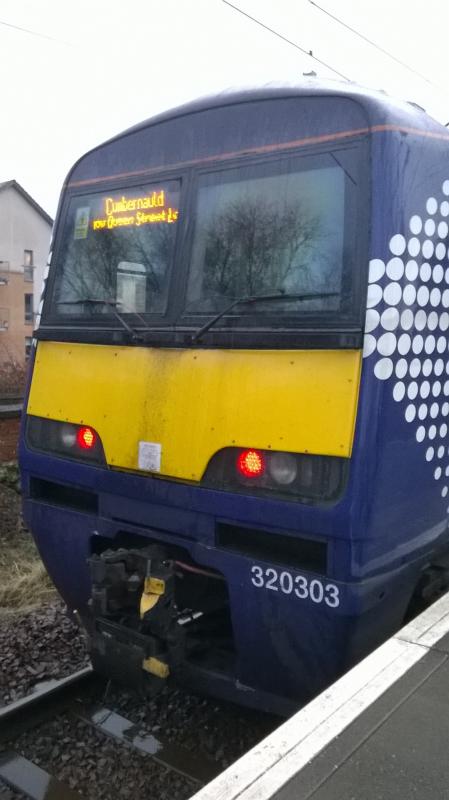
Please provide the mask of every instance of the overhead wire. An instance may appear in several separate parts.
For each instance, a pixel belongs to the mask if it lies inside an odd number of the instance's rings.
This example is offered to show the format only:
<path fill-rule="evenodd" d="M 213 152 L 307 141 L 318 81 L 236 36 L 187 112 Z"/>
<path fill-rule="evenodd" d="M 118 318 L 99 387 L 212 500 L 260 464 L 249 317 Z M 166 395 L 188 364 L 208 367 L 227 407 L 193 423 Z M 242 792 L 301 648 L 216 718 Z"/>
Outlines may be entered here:
<path fill-rule="evenodd" d="M 302 47 L 281 34 L 277 31 L 270 27 L 233 4 L 227 0 L 223 0 L 221 1 L 250 20 L 300 51 L 304 54 L 331 71 L 335 74 L 347 81 L 352 80 L 334 68 L 329 64 L 314 55 L 312 50 L 308 50 Z"/>
<path fill-rule="evenodd" d="M 63 44 L 70 47 L 75 46 L 70 43 L 39 32 L 7 22 L 3 20 L 0 20 L 0 25 L 34 36 L 48 40 L 59 44 Z"/>
<path fill-rule="evenodd" d="M 440 91 L 443 90 L 439 87 L 428 78 L 417 70 L 407 64 L 357 30 L 329 11 L 325 8 L 321 6 L 313 0 L 307 0 L 313 6 L 342 26 L 360 38 L 398 64 L 410 72 L 419 77 L 434 88 Z"/>

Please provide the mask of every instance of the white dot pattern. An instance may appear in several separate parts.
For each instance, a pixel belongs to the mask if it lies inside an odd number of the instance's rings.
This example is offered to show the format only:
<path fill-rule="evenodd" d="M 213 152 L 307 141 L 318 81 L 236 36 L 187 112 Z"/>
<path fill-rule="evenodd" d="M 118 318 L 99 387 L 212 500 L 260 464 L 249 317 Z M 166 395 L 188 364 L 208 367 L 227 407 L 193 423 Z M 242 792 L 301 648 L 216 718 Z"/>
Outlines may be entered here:
<path fill-rule="evenodd" d="M 391 382 L 392 397 L 403 409 L 406 422 L 413 426 L 415 439 L 426 461 L 432 464 L 432 475 L 438 486 L 441 497 L 446 498 L 449 493 L 449 444 L 447 440 L 449 417 L 449 346 L 447 333 L 449 326 L 449 276 L 449 219 L 449 200 L 449 178 L 443 182 L 439 196 L 427 198 L 421 212 L 410 217 L 405 234 L 399 233 L 392 236 L 388 245 L 389 253 L 388 260 L 372 259 L 369 266 L 369 281 L 363 357 L 373 359 L 374 374 L 378 380 Z"/>

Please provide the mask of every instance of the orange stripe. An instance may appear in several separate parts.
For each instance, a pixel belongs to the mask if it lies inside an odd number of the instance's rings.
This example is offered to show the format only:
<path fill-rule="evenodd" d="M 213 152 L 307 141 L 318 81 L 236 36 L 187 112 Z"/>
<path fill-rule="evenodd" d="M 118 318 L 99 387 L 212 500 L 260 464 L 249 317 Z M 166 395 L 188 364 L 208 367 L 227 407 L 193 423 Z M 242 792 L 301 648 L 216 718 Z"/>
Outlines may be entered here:
<path fill-rule="evenodd" d="M 295 140 L 284 143 L 279 143 L 251 148 L 247 148 L 244 150 L 187 161 L 174 164 L 120 173 L 96 178 L 70 182 L 62 188 L 69 188 L 95 184 L 115 179 L 132 177 L 140 175 L 151 175 L 179 168 L 185 168 L 199 164 L 206 164 L 210 162 L 220 162 L 248 154 L 260 154 L 297 148 L 312 144 L 341 140 L 349 137 L 381 132 L 400 132 L 423 137 L 449 140 L 449 133 L 443 134 L 423 131 L 418 129 L 387 124 L 364 128 L 356 129 Z"/>
<path fill-rule="evenodd" d="M 306 145 L 337 140 L 357 135 L 365 134 L 369 132 L 369 128 L 362 128 L 353 130 L 340 132 L 335 134 L 328 134 L 296 140 L 284 143 L 279 143 L 252 148 L 219 155 L 215 155 L 203 158 L 174 164 L 122 173 L 101 177 L 94 179 L 87 179 L 68 183 L 66 187 L 73 187 L 102 182 L 116 178 L 123 178 L 135 176 L 143 174 L 150 174 L 162 172 L 182 167 L 184 168 L 198 164 L 212 162 L 223 161 L 247 154 L 260 154 L 299 147 Z"/>
<path fill-rule="evenodd" d="M 434 138 L 444 140 L 449 140 L 449 133 L 439 133 L 427 131 L 423 131 L 422 129 L 411 128 L 403 126 L 398 126 L 390 124 L 385 124 L 383 125 L 379 125 L 373 126 L 370 130 L 370 132 L 384 132 L 386 131 L 401 132 L 413 135 L 429 138 Z"/>

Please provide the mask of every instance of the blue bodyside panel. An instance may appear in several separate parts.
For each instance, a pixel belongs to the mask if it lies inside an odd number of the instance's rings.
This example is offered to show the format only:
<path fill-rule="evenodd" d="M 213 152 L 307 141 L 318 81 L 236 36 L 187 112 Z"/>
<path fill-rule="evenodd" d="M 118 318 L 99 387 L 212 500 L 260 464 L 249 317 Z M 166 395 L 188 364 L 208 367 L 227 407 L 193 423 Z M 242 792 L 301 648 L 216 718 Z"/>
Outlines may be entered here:
<path fill-rule="evenodd" d="M 364 360 L 353 465 L 359 468 L 359 481 L 354 496 L 359 501 L 362 527 L 354 534 L 359 543 L 353 552 L 352 573 L 354 577 L 405 563 L 419 552 L 431 554 L 433 546 L 447 541 L 448 504 L 446 499 L 449 468 L 447 426 L 449 411 L 447 332 L 449 324 L 449 278 L 447 254 L 447 197 L 442 187 L 449 173 L 445 168 L 446 142 L 397 134 L 376 135 L 372 142 L 373 190 L 371 258 Z M 411 229 L 421 225 L 422 229 L 416 236 Z"/>

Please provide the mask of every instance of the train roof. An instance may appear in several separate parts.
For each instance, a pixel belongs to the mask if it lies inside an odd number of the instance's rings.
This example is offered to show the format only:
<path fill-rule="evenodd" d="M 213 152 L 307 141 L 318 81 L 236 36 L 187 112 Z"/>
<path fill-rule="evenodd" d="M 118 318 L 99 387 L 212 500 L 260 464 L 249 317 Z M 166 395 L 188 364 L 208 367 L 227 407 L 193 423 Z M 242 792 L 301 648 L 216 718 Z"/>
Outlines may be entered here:
<path fill-rule="evenodd" d="M 447 128 L 427 114 L 425 110 L 411 101 L 402 100 L 392 97 L 382 90 L 374 90 L 349 82 L 328 80 L 324 81 L 309 78 L 300 82 L 271 83 L 261 86 L 230 88 L 212 95 L 204 96 L 163 112 L 147 119 L 127 129 L 103 143 L 107 144 L 127 135 L 168 120 L 200 112 L 209 109 L 244 103 L 283 98 L 306 97 L 338 97 L 350 99 L 363 108 L 369 126 L 388 124 L 448 133 Z"/>
<path fill-rule="evenodd" d="M 289 100 L 309 98 L 332 101 L 332 114 L 328 115 L 329 134 L 338 133 L 341 125 L 353 125 L 355 133 L 368 133 L 372 130 L 379 130 L 429 135 L 449 142 L 449 132 L 447 128 L 428 115 L 425 110 L 410 102 L 395 99 L 383 92 L 365 88 L 349 82 L 327 81 L 307 78 L 297 83 L 275 83 L 262 86 L 224 90 L 214 95 L 200 98 L 154 116 L 114 136 L 86 153 L 74 164 L 65 181 L 65 187 L 77 187 L 94 180 L 98 181 L 120 176 L 142 174 L 153 166 L 151 148 L 140 146 L 136 148 L 136 141 L 140 135 L 166 122 L 177 126 L 179 138 L 181 118 L 189 116 L 193 122 L 195 115 L 208 110 L 216 110 L 233 107 L 237 111 L 239 105 L 254 103 L 254 108 L 260 110 L 261 102 L 273 100 Z M 161 163 L 170 164 L 176 163 L 176 146 L 172 144 L 169 156 L 161 158 Z M 353 109 L 349 114 L 337 112 L 336 102 L 340 99 L 347 101 L 347 105 Z M 203 134 L 198 127 L 195 135 L 190 129 L 190 140 Z M 127 148 L 127 136 L 135 141 Z"/>

